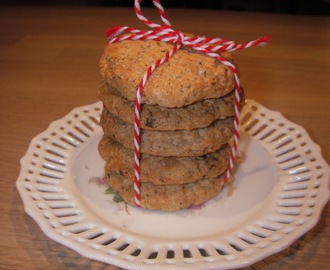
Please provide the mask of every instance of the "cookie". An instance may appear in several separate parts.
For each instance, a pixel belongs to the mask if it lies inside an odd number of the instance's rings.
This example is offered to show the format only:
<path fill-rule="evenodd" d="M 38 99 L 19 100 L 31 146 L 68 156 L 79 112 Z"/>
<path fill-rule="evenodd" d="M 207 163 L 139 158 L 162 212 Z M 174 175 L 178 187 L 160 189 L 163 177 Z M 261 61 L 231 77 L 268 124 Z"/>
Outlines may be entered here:
<path fill-rule="evenodd" d="M 161 65 L 154 71 L 144 87 L 144 91 L 142 97 L 142 103 L 153 105 L 158 105 L 164 107 L 182 107 L 199 101 L 204 99 L 217 98 L 221 97 L 231 92 L 234 88 L 234 74 L 228 67 L 215 59 L 192 50 L 182 49 L 174 54 L 167 62 Z M 125 97 L 130 101 L 134 101 L 136 94 L 136 90 L 147 69 L 156 61 L 163 57 L 167 51 L 174 47 L 173 45 L 162 42 L 152 40 L 140 41 L 141 40 L 131 41 L 127 40 L 116 43 L 110 44 L 106 46 L 100 60 L 100 72 L 102 79 L 112 87 L 118 90 Z M 222 55 L 232 61 L 231 53 L 225 53 Z"/>
<path fill-rule="evenodd" d="M 225 145 L 215 152 L 199 157 L 165 157 L 142 154 L 140 157 L 140 182 L 151 182 L 156 185 L 183 184 L 193 182 L 203 178 L 212 178 L 217 177 L 223 173 L 227 169 L 231 148 L 227 143 Z M 134 170 L 133 166 L 134 162 L 134 152 L 125 148 L 115 141 L 107 137 L 103 137 L 99 144 L 99 152 L 101 156 L 106 162 L 105 169 L 106 173 L 117 173 L 128 179 L 134 180 Z"/>
<path fill-rule="evenodd" d="M 149 182 L 140 184 L 140 191 L 141 201 L 140 201 L 142 208 L 152 210 L 171 211 L 175 211 L 188 208 L 195 205 L 199 205 L 214 197 L 220 193 L 224 185 L 223 177 L 216 177 L 218 178 L 204 179 L 192 183 L 180 185 L 155 185 Z M 106 181 L 110 187 L 123 198 L 125 202 L 134 205 L 134 192 L 133 181 L 129 180 L 118 174 L 108 174 Z"/>
<path fill-rule="evenodd" d="M 233 118 L 231 117 L 213 122 L 209 127 L 188 131 L 184 130 L 176 131 L 159 131 L 141 130 L 140 148 L 140 152 L 153 155 L 164 156 L 201 156 L 216 151 L 223 145 L 228 142 L 233 134 Z M 100 122 L 105 135 L 113 139 L 122 144 L 125 148 L 134 149 L 133 136 L 134 126 L 125 122 L 112 114 L 107 110 L 103 109 Z"/>
<path fill-rule="evenodd" d="M 214 99 L 206 99 L 184 107 L 178 108 L 169 108 L 144 104 L 142 108 L 140 124 L 143 129 L 168 131 L 173 130 L 190 130 L 198 128 L 203 128 L 208 126 L 217 119 L 222 119 L 234 115 L 234 91 L 233 91 L 223 97 Z M 118 91 L 106 85 L 102 85 L 98 93 L 98 97 L 103 103 L 109 111 L 128 123 L 133 124 L 134 116 L 134 102 L 128 100 L 118 94 Z"/>

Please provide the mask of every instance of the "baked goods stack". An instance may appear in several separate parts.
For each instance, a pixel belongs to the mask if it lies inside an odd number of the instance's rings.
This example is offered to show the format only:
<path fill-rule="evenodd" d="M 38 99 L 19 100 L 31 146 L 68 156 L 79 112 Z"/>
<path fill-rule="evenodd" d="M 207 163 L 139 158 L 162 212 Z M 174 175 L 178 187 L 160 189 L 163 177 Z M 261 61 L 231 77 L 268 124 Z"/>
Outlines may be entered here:
<path fill-rule="evenodd" d="M 201 204 L 218 194 L 223 188 L 223 175 L 226 171 L 231 150 L 229 142 L 233 134 L 234 96 L 234 75 L 228 67 L 215 59 L 192 50 L 184 48 L 175 53 L 170 59 L 155 70 L 145 85 L 142 97 L 140 148 L 140 178 L 141 206 L 146 209 L 168 211 L 174 211 Z M 99 144 L 99 153 L 106 163 L 105 168 L 107 182 L 114 192 L 118 193 L 127 203 L 134 205 L 134 145 L 133 141 L 134 125 L 134 102 L 138 85 L 147 69 L 157 60 L 163 57 L 165 52 L 169 51 L 174 45 L 153 40 L 126 40 L 107 45 L 100 60 L 100 68 L 102 83 L 98 96 L 104 105 L 100 123 L 105 134 Z M 226 52 L 222 56 L 232 63 L 231 54 Z"/>

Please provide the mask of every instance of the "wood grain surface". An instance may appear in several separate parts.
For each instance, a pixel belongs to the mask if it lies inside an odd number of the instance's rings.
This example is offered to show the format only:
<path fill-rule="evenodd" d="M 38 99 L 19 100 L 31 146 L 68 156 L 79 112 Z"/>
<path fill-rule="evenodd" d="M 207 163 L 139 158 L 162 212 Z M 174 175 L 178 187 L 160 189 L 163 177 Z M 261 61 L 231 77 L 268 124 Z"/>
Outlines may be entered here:
<path fill-rule="evenodd" d="M 0 12 L 0 166 L 1 177 L 0 186 L 1 191 L 0 214 L 0 269 L 47 269 L 114 270 L 119 268 L 85 258 L 74 251 L 46 237 L 32 218 L 25 214 L 23 204 L 15 186 L 20 168 L 20 159 L 24 154 L 32 138 L 46 129 L 51 122 L 61 118 L 74 108 L 96 102 L 96 92 L 100 83 L 98 62 L 106 40 L 104 31 L 108 26 L 125 25 L 143 28 L 131 8 L 67 7 L 1 7 Z M 315 142 L 321 146 L 324 159 L 330 164 L 330 127 L 329 123 L 330 89 L 330 17 L 301 16 L 204 10 L 168 9 L 166 14 L 171 21 L 173 28 L 186 32 L 239 41 L 246 41 L 265 35 L 271 35 L 272 43 L 265 47 L 253 48 L 236 53 L 235 58 L 239 66 L 247 98 L 256 100 L 269 109 L 279 111 L 292 122 L 304 127 Z M 327 253 L 330 249 L 330 210 L 328 204 L 323 211 L 319 222 L 315 227 L 283 251 L 243 269 L 245 270 L 288 269 L 330 269 L 330 257 Z M 144 12 L 153 20 L 159 21 L 155 10 L 147 8 Z"/>

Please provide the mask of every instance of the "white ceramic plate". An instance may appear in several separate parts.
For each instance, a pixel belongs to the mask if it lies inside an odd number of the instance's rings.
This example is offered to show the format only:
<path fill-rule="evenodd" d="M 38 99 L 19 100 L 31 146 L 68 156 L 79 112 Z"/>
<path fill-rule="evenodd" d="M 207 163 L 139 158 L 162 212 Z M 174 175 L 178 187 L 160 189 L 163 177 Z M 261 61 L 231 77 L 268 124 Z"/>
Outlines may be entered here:
<path fill-rule="evenodd" d="M 246 266 L 282 250 L 313 227 L 318 221 L 322 210 L 329 198 L 329 167 L 322 158 L 319 147 L 312 142 L 304 129 L 286 120 L 281 114 L 268 110 L 253 100 L 248 100 L 241 114 L 241 138 L 238 152 L 241 160 L 235 174 L 235 191 L 231 197 L 226 189 L 218 196 L 199 208 L 170 213 L 164 213 L 140 209 L 113 201 L 113 195 L 104 194 L 106 187 L 89 180 L 98 177 L 102 177 L 104 164 L 97 152 L 97 144 L 102 135 L 101 129 L 98 124 L 102 106 L 100 102 L 75 109 L 62 119 L 52 123 L 47 130 L 34 138 L 21 162 L 21 170 L 17 182 L 17 187 L 22 198 L 26 212 L 32 216 L 47 236 L 91 259 L 130 269 L 228 269 Z"/>

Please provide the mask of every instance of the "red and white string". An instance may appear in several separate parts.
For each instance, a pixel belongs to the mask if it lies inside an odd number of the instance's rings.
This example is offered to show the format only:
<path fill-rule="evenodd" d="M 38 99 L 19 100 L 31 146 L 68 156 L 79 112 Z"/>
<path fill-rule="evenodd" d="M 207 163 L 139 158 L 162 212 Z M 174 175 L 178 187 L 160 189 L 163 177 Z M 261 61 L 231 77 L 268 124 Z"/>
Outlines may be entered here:
<path fill-rule="evenodd" d="M 239 121 L 241 88 L 238 70 L 233 63 L 221 56 L 221 53 L 227 51 L 235 51 L 259 45 L 265 45 L 270 41 L 270 37 L 266 36 L 255 40 L 239 44 L 234 41 L 230 41 L 219 38 L 213 38 L 201 36 L 187 36 L 180 32 L 171 28 L 171 25 L 167 18 L 164 10 L 159 0 L 151 0 L 157 9 L 161 19 L 164 24 L 160 25 L 148 20 L 142 13 L 140 4 L 143 0 L 135 0 L 134 9 L 137 17 L 145 24 L 152 29 L 148 30 L 141 30 L 126 26 L 119 26 L 110 28 L 106 32 L 108 39 L 108 44 L 114 43 L 126 40 L 152 40 L 170 43 L 174 45 L 172 49 L 166 52 L 164 56 L 156 61 L 147 69 L 138 85 L 136 93 L 134 117 L 134 193 L 136 206 L 141 206 L 140 173 L 140 116 L 143 90 L 151 75 L 159 66 L 166 62 L 179 50 L 185 46 L 193 49 L 215 59 L 225 65 L 233 72 L 235 84 L 234 115 L 234 138 L 228 165 L 227 171 L 224 176 L 225 184 L 231 176 L 234 164 L 239 138 Z"/>

